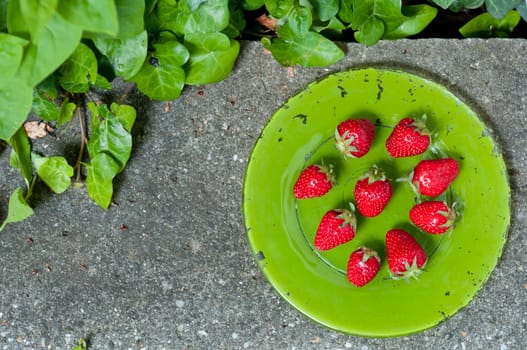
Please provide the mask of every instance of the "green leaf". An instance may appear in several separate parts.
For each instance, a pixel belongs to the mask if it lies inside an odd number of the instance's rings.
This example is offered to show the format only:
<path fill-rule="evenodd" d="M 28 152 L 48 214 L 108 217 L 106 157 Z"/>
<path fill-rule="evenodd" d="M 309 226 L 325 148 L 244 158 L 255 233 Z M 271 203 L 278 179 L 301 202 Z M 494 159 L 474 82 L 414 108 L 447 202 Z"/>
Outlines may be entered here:
<path fill-rule="evenodd" d="M 285 17 L 290 10 L 292 8 L 294 4 L 294 0 L 264 0 L 265 6 L 270 15 L 275 18 L 280 18 Z"/>
<path fill-rule="evenodd" d="M 69 0 L 65 1 L 61 1 L 58 8 L 58 12 L 67 20 L 76 24 L 81 30 L 97 33 L 104 33 L 110 35 L 117 35 L 119 27 L 116 4 L 113 0 Z"/>
<path fill-rule="evenodd" d="M 159 1 L 155 10 L 155 14 L 158 19 L 159 23 L 159 29 L 175 31 L 177 14 L 179 13 L 176 0 L 159 0 Z M 147 17 L 149 18 L 155 17 L 151 15 Z"/>
<path fill-rule="evenodd" d="M 326 66 L 330 65 L 338 61 L 344 57 L 344 52 L 330 40 L 318 33 L 313 32 L 309 32 L 305 37 L 301 38 L 286 35 L 272 40 L 272 41 L 267 38 L 262 38 L 262 43 L 265 48 L 270 50 L 276 60 L 284 66 L 293 66 L 297 64 L 307 67 Z"/>
<path fill-rule="evenodd" d="M 212 33 L 220 31 L 226 28 L 229 24 L 229 11 L 228 0 L 180 0 L 177 4 L 177 9 L 174 28 L 165 28 L 174 30 L 177 34 L 181 35 L 199 32 L 208 33 Z M 159 17 L 163 20 L 163 16 L 158 12 Z"/>
<path fill-rule="evenodd" d="M 265 5 L 265 0 L 242 0 L 242 6 L 245 10 L 249 11 L 256 10 L 260 8 Z"/>
<path fill-rule="evenodd" d="M 32 158 L 33 164 L 37 173 L 47 186 L 55 193 L 62 193 L 67 190 L 71 183 L 71 178 L 74 172 L 73 167 L 70 166 L 65 158 L 60 156 L 52 157 L 44 157 L 32 152 Z"/>
<path fill-rule="evenodd" d="M 22 60 L 24 48 L 28 42 L 21 38 L 10 34 L 0 33 L 0 71 L 2 75 L 2 79 L 0 79 L 0 89 L 6 87 L 13 78 L 18 70 Z"/>
<path fill-rule="evenodd" d="M 482 6 L 484 2 L 484 0 L 456 0 L 449 6 L 448 10 L 455 12 L 458 12 L 463 9 L 474 9 L 478 8 Z"/>
<path fill-rule="evenodd" d="M 15 165 L 20 171 L 25 180 L 27 185 L 31 183 L 33 179 L 33 173 L 31 161 L 31 146 L 27 135 L 24 128 L 20 127 L 14 135 L 8 140 L 8 144 L 11 146 L 13 151 L 12 155 L 11 166 Z"/>
<path fill-rule="evenodd" d="M 437 8 L 426 5 L 412 5 L 402 7 L 402 12 L 405 17 L 404 21 L 397 27 L 390 30 L 386 30 L 383 37 L 386 39 L 397 39 L 402 38 L 419 33 L 428 26 L 430 22 L 434 19 L 438 12 Z"/>
<path fill-rule="evenodd" d="M 95 83 L 91 84 L 93 85 L 93 87 L 106 90 L 112 90 L 113 87 L 112 86 L 105 77 L 100 74 L 97 74 L 97 75 Z"/>
<path fill-rule="evenodd" d="M 129 105 L 120 104 L 112 103 L 110 107 L 110 110 L 121 123 L 126 131 L 130 132 L 135 122 L 136 118 L 136 112 L 135 108 Z"/>
<path fill-rule="evenodd" d="M 81 338 L 78 343 L 72 350 L 87 350 L 87 344 L 85 340 Z"/>
<path fill-rule="evenodd" d="M 515 9 L 520 13 L 520 14 L 524 21 L 527 21 L 527 2 L 524 2 Z"/>
<path fill-rule="evenodd" d="M 55 75 L 51 75 L 37 85 L 36 88 L 46 95 L 49 99 L 57 99 L 58 95 L 58 89 Z"/>
<path fill-rule="evenodd" d="M 36 88 L 33 91 L 33 98 L 32 109 L 35 114 L 42 119 L 48 121 L 54 121 L 58 120 L 60 113 L 60 109 L 57 104 L 47 98 L 44 92 Z"/>
<path fill-rule="evenodd" d="M 113 178 L 120 172 L 120 167 L 116 160 L 113 157 L 106 153 L 100 153 L 91 159 L 91 162 L 86 167 L 87 170 L 86 185 L 87 192 L 90 198 L 95 201 L 98 205 L 105 209 L 109 208 L 113 193 Z"/>
<path fill-rule="evenodd" d="M 354 0 L 340 0 L 340 7 L 339 11 L 337 15 L 342 21 L 346 23 L 350 23 L 353 21 L 352 4 Z"/>
<path fill-rule="evenodd" d="M 69 102 L 68 98 L 65 98 L 65 99 L 62 103 L 57 123 L 57 127 L 64 124 L 71 120 L 77 107 L 75 103 Z"/>
<path fill-rule="evenodd" d="M 354 34 L 355 39 L 360 43 L 369 46 L 376 44 L 382 37 L 384 33 L 385 27 L 384 22 L 375 16 L 371 16 L 364 22 L 362 24 Z"/>
<path fill-rule="evenodd" d="M 117 75 L 121 76 L 125 80 L 129 79 L 138 73 L 146 59 L 148 46 L 148 35 L 146 31 L 143 31 L 134 36 L 129 36 L 125 38 L 115 38 L 117 39 L 96 37 L 92 40 L 99 51 L 103 54 L 108 57 Z"/>
<path fill-rule="evenodd" d="M 457 0 L 432 0 L 432 2 L 444 9 L 450 8 L 448 7 Z"/>
<path fill-rule="evenodd" d="M 312 23 L 312 14 L 310 9 L 306 7 L 302 6 L 294 6 L 289 13 L 287 25 L 288 25 L 290 30 L 294 32 L 296 36 L 302 37 L 306 35 L 311 27 Z"/>
<path fill-rule="evenodd" d="M 61 86 L 67 91 L 73 93 L 83 93 L 89 90 L 91 84 L 95 84 L 97 77 L 97 61 L 94 53 L 88 46 L 80 42 L 79 44 L 73 53 L 60 68 L 59 73 L 60 75 L 58 81 Z"/>
<path fill-rule="evenodd" d="M 239 53 L 240 45 L 238 41 L 231 39 L 224 34 L 220 33 L 192 33 L 185 36 L 184 44 L 190 52 L 190 57 L 186 67 L 186 83 L 192 85 L 198 85 L 211 83 L 220 81 L 226 78 L 231 72 Z"/>
<path fill-rule="evenodd" d="M 30 34 L 32 42 L 37 42 L 48 21 L 49 21 L 55 12 L 59 1 L 57 0 L 49 0 L 45 1 L 37 0 L 19 0 L 19 9 L 24 20 L 24 24 L 27 28 Z"/>
<path fill-rule="evenodd" d="M 67 21 L 57 13 L 54 14 L 43 30 L 37 43 L 31 43 L 26 48 L 19 74 L 26 82 L 28 86 L 35 86 L 43 80 L 60 66 L 73 52 L 80 41 L 82 30 L 75 25 Z"/>
<path fill-rule="evenodd" d="M 6 218 L 0 227 L 0 231 L 4 229 L 7 224 L 22 221 L 33 215 L 33 211 L 31 207 L 27 203 L 24 197 L 23 192 L 21 188 L 16 188 L 12 193 L 9 200 L 8 213 Z"/>
<path fill-rule="evenodd" d="M 231 38 L 235 38 L 240 36 L 241 32 L 245 29 L 246 23 L 245 18 L 245 14 L 242 7 L 240 6 L 238 2 L 230 1 L 229 2 L 230 21 L 228 27 L 221 31 L 226 34 Z"/>
<path fill-rule="evenodd" d="M 492 16 L 499 19 L 503 18 L 509 11 L 515 8 L 521 4 L 525 2 L 525 0 L 485 0 L 485 4 L 487 12 Z"/>
<path fill-rule="evenodd" d="M 339 10 L 340 4 L 339 0 L 313 0 L 309 2 L 313 5 L 313 16 L 323 22 L 328 21 L 337 14 Z"/>
<path fill-rule="evenodd" d="M 495 37 L 508 37 L 519 23 L 521 18 L 519 13 L 515 10 L 511 10 L 501 19 L 495 18 L 488 13 L 483 13 L 475 17 L 458 30 L 465 38 L 472 37 L 486 38 Z"/>
<path fill-rule="evenodd" d="M 149 54 L 138 74 L 131 78 L 137 85 L 138 89 L 152 99 L 161 100 L 172 100 L 178 98 L 184 86 L 185 80 L 185 73 L 182 66 L 189 58 L 189 53 L 186 47 L 177 41 L 176 37 L 166 33 L 162 33 L 161 39 L 153 44 L 154 51 Z"/>
<path fill-rule="evenodd" d="M 114 158 L 119 166 L 119 171 L 123 170 L 130 156 L 132 147 L 132 138 L 129 132 L 124 127 L 122 123 L 108 110 L 106 104 L 99 107 L 98 112 L 105 115 L 102 120 L 95 124 L 97 128 L 95 130 L 92 122 L 92 134 L 88 142 L 87 146 L 90 157 L 95 157 L 101 153 L 105 153 Z M 99 118 L 92 115 L 92 120 Z"/>
<path fill-rule="evenodd" d="M 143 18 L 145 13 L 145 0 L 115 0 L 117 12 L 119 29 L 117 37 L 123 39 L 136 37 L 144 31 L 145 27 Z"/>
<path fill-rule="evenodd" d="M 25 82 L 19 79 L 12 79 L 7 85 L 6 89 L 0 89 L 0 140 L 9 140 L 22 125 L 31 109 L 33 98 L 33 91 L 31 87 L 27 86 Z"/>
<path fill-rule="evenodd" d="M 0 32 L 7 32 L 7 12 L 8 0 L 0 0 Z"/>

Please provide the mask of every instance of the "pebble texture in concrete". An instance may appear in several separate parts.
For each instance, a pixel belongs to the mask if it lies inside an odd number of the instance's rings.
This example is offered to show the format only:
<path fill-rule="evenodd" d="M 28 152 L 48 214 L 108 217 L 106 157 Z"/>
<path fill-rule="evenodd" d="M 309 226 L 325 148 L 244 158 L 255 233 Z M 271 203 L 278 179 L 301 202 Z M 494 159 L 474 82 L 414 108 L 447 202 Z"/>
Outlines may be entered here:
<path fill-rule="evenodd" d="M 148 101 L 133 89 L 125 101 L 138 107 L 139 114 L 134 133 L 134 150 L 128 167 L 116 180 L 115 205 L 105 212 L 89 200 L 83 189 L 70 189 L 62 195 L 54 195 L 40 186 L 34 198 L 35 215 L 26 221 L 8 226 L 0 235 L 0 349 L 70 349 L 81 337 L 89 339 L 90 349 L 409 349 L 524 349 L 527 341 L 527 242 L 525 235 L 527 224 L 527 88 L 527 40 L 384 40 L 372 48 L 348 43 L 346 59 L 328 68 L 283 68 L 255 42 L 243 42 L 240 56 L 234 71 L 225 81 L 207 86 L 186 88 L 180 99 L 169 103 Z M 247 242 L 241 207 L 243 177 L 251 149 L 269 118 L 290 96 L 314 80 L 346 68 L 371 65 L 396 67 L 429 77 L 445 85 L 479 111 L 495 131 L 507 160 L 513 195 L 512 224 L 502 258 L 482 290 L 468 306 L 435 328 L 413 335 L 389 339 L 368 339 L 341 334 L 315 324 L 293 309 L 276 294 L 258 269 Z M 8 167 L 9 152 L 5 148 L 0 154 L 0 217 L 6 214 L 6 199 L 15 186 L 21 184 L 20 177 Z M 58 132 L 57 138 L 40 140 L 38 147 L 43 150 L 64 149 L 73 161 L 77 151 L 72 126 Z M 118 97 L 127 86 L 118 85 L 114 94 Z"/>

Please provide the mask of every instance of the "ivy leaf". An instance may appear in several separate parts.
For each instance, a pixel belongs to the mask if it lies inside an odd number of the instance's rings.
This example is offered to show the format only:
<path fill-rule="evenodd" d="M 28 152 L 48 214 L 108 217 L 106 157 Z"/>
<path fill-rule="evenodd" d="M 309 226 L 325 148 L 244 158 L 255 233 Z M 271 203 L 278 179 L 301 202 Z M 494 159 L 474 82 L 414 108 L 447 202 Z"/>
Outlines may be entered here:
<path fill-rule="evenodd" d="M 0 0 L 0 32 L 7 32 L 7 11 L 8 1 L 6 0 Z"/>
<path fill-rule="evenodd" d="M 185 80 L 185 72 L 181 66 L 189 59 L 189 53 L 186 47 L 177 41 L 177 38 L 167 33 L 162 33 L 160 40 L 152 44 L 154 51 L 150 53 L 139 72 L 130 79 L 137 84 L 138 89 L 152 99 L 161 100 L 172 100 L 178 98 L 184 86 Z"/>
<path fill-rule="evenodd" d="M 15 75 L 22 61 L 24 47 L 27 43 L 27 41 L 19 37 L 10 34 L 0 33 L 0 71 L 2 75 L 2 79 L 0 81 L 0 89 L 8 85 L 8 84 Z"/>
<path fill-rule="evenodd" d="M 91 84 L 93 85 L 93 87 L 106 90 L 110 90 L 113 88 L 112 86 L 105 77 L 100 74 L 97 74 L 96 80 L 95 83 Z"/>
<path fill-rule="evenodd" d="M 185 36 L 184 44 L 189 51 L 190 57 L 186 67 L 186 83 L 192 85 L 206 84 L 220 81 L 226 78 L 231 72 L 239 53 L 240 45 L 238 41 L 231 39 L 223 33 L 192 33 Z"/>
<path fill-rule="evenodd" d="M 355 39 L 360 43 L 369 46 L 376 44 L 382 37 L 384 33 L 385 29 L 384 22 L 375 16 L 371 16 L 364 22 L 361 25 L 354 34 Z"/>
<path fill-rule="evenodd" d="M 13 191 L 10 197 L 9 202 L 8 209 L 8 213 L 6 218 L 0 227 L 0 231 L 4 229 L 7 224 L 22 221 L 33 215 L 33 211 L 24 198 L 23 190 L 19 187 Z"/>
<path fill-rule="evenodd" d="M 463 9 L 474 9 L 478 8 L 482 6 L 484 2 L 484 0 L 455 0 L 448 8 L 449 10 L 454 12 L 458 12 Z"/>
<path fill-rule="evenodd" d="M 246 25 L 245 14 L 242 8 L 238 2 L 229 1 L 229 5 L 230 19 L 229 24 L 222 32 L 226 34 L 231 38 L 235 38 L 240 36 L 241 30 L 242 32 Z"/>
<path fill-rule="evenodd" d="M 294 4 L 294 0 L 265 0 L 264 2 L 267 10 L 272 17 L 276 18 L 280 18 L 285 17 L 290 10 L 293 6 Z"/>
<path fill-rule="evenodd" d="M 113 193 L 113 178 L 120 172 L 120 167 L 116 160 L 110 155 L 106 153 L 99 153 L 91 159 L 90 163 L 86 165 L 87 172 L 86 185 L 88 196 L 100 206 L 105 209 L 109 208 Z"/>
<path fill-rule="evenodd" d="M 328 21 L 337 14 L 339 10 L 340 4 L 339 0 L 315 0 L 310 2 L 313 6 L 313 16 L 321 21 L 325 22 Z"/>
<path fill-rule="evenodd" d="M 135 122 L 136 118 L 136 112 L 135 108 L 129 105 L 120 104 L 112 103 L 110 107 L 110 110 L 120 122 L 122 124 L 126 131 L 130 132 Z"/>
<path fill-rule="evenodd" d="M 0 89 L 0 139 L 5 140 L 9 140 L 17 131 L 22 125 L 31 109 L 33 97 L 33 91 L 31 87 L 27 86 L 25 82 L 19 79 L 12 79 L 7 85 L 6 89 Z"/>
<path fill-rule="evenodd" d="M 285 66 L 292 66 L 298 64 L 307 67 L 314 67 L 327 66 L 336 62 L 344 57 L 344 52 L 330 40 L 318 33 L 314 32 L 309 32 L 305 37 L 301 38 L 290 35 L 282 35 L 278 38 L 271 40 L 267 38 L 262 38 L 262 43 L 264 47 L 270 51 L 278 62 Z"/>
<path fill-rule="evenodd" d="M 290 30 L 296 34 L 297 36 L 302 37 L 306 35 L 311 27 L 312 23 L 312 13 L 310 9 L 306 7 L 302 6 L 294 6 L 289 13 L 287 25 L 288 25 Z"/>
<path fill-rule="evenodd" d="M 343 22 L 348 23 L 352 23 L 353 19 L 352 6 L 352 4 L 354 0 L 340 0 L 340 7 L 339 11 L 337 15 Z"/>
<path fill-rule="evenodd" d="M 132 138 L 130 134 L 116 117 L 108 110 L 106 105 L 103 105 L 98 108 L 98 113 L 104 115 L 102 120 L 92 123 L 92 134 L 88 142 L 87 147 L 91 158 L 95 157 L 101 153 L 105 153 L 113 157 L 119 166 L 119 171 L 123 170 L 131 154 L 132 142 Z M 100 118 L 97 116 L 92 115 L 92 120 Z"/>
<path fill-rule="evenodd" d="M 212 33 L 220 31 L 226 28 L 229 24 L 229 11 L 228 0 L 180 0 L 177 4 L 177 9 L 174 28 L 170 28 L 180 35 L 199 32 L 208 33 Z M 158 11 L 158 15 L 163 18 Z"/>
<path fill-rule="evenodd" d="M 72 23 L 74 23 L 81 29 L 85 31 L 97 33 L 104 33 L 110 35 L 117 35 L 119 27 L 116 4 L 113 0 L 69 0 L 67 1 L 60 1 L 58 12 L 67 20 Z"/>
<path fill-rule="evenodd" d="M 515 8 L 521 4 L 525 2 L 525 0 L 485 0 L 485 4 L 487 12 L 492 16 L 498 19 L 502 18 L 511 10 Z"/>
<path fill-rule="evenodd" d="M 20 77 L 25 80 L 28 86 L 35 86 L 58 68 L 75 50 L 81 38 L 82 30 L 75 25 L 67 21 L 56 12 L 49 20 L 41 34 L 38 42 L 29 44 L 26 48 L 24 56 L 19 73 Z"/>
<path fill-rule="evenodd" d="M 439 6 L 443 9 L 448 9 L 451 5 L 451 4 L 455 2 L 457 0 L 432 0 L 432 2 Z"/>
<path fill-rule="evenodd" d="M 411 5 L 402 7 L 402 13 L 404 16 L 403 22 L 397 27 L 393 29 L 387 29 L 382 38 L 389 39 L 398 39 L 417 34 L 427 27 L 430 22 L 434 19 L 438 12 L 437 8 L 426 5 Z"/>
<path fill-rule="evenodd" d="M 404 21 L 404 17 L 401 12 L 401 2 L 389 0 L 353 0 L 352 24 L 352 28 L 357 31 L 354 34 L 356 40 L 361 43 L 367 45 L 373 45 L 382 38 L 385 30 L 389 31 L 395 29 Z"/>
<path fill-rule="evenodd" d="M 129 36 L 122 38 L 107 38 L 97 37 L 93 38 L 93 41 L 99 51 L 103 54 L 108 57 L 117 75 L 126 80 L 131 78 L 138 73 L 142 66 L 147 55 L 148 43 L 148 34 L 146 30 L 134 36 Z"/>
<path fill-rule="evenodd" d="M 260 8 L 265 5 L 265 0 L 241 0 L 242 2 L 242 7 L 246 10 L 250 11 L 259 9 Z"/>
<path fill-rule="evenodd" d="M 483 13 L 475 17 L 458 30 L 465 38 L 474 37 L 482 38 L 499 37 L 509 37 L 513 30 L 519 23 L 521 18 L 519 13 L 514 10 L 510 10 L 503 18 L 499 19 L 495 18 L 488 13 Z"/>
<path fill-rule="evenodd" d="M 58 120 L 60 113 L 60 108 L 54 102 L 50 101 L 42 91 L 36 88 L 33 91 L 33 98 L 32 109 L 34 113 L 42 119 L 48 121 L 54 121 Z"/>
<path fill-rule="evenodd" d="M 58 0 L 39 1 L 35 0 L 20 0 L 18 5 L 20 10 L 21 15 L 24 19 L 24 24 L 29 31 L 31 37 L 31 41 L 35 43 L 39 40 L 40 36 L 46 25 L 53 15 L 57 8 Z"/>
<path fill-rule="evenodd" d="M 59 71 L 60 76 L 58 82 L 67 91 L 73 93 L 83 93 L 89 90 L 91 84 L 95 84 L 97 77 L 97 61 L 94 53 L 88 46 L 80 42 L 79 44 L 71 56 L 64 62 Z"/>
<path fill-rule="evenodd" d="M 64 124 L 71 120 L 77 107 L 75 103 L 69 102 L 68 98 L 65 98 L 65 99 L 62 103 L 60 111 L 58 120 L 57 121 L 57 127 Z"/>
<path fill-rule="evenodd" d="M 31 146 L 27 135 L 24 128 L 22 127 L 17 130 L 17 132 L 8 140 L 8 144 L 12 147 L 11 162 L 11 166 L 19 169 L 28 186 L 32 182 L 33 178 L 33 173 L 31 161 Z"/>
<path fill-rule="evenodd" d="M 33 165 L 37 173 L 47 186 L 55 193 L 62 193 L 67 190 L 71 183 L 71 178 L 74 172 L 73 167 L 70 166 L 65 158 L 60 156 L 52 157 L 43 157 L 36 153 L 32 153 L 32 157 Z"/>
<path fill-rule="evenodd" d="M 527 2 L 523 2 L 525 3 L 520 4 L 516 9 L 520 14 L 524 21 L 527 21 Z"/>
<path fill-rule="evenodd" d="M 145 28 L 144 22 L 145 8 L 145 0 L 115 0 L 115 3 L 117 11 L 119 31 L 117 36 L 120 38 L 128 38 L 135 37 L 143 32 Z"/>

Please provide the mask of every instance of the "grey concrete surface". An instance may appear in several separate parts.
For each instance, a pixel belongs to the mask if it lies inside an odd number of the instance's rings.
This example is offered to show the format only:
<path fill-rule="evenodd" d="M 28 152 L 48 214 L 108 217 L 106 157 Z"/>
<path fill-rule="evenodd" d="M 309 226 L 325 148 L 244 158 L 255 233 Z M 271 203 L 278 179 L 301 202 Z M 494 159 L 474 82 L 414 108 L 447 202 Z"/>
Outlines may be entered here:
<path fill-rule="evenodd" d="M 89 339 L 90 349 L 387 349 L 477 349 L 510 350 L 527 348 L 527 158 L 527 40 L 404 40 L 380 43 L 369 48 L 354 44 L 348 44 L 346 58 L 332 67 L 311 69 L 296 67 L 291 70 L 282 67 L 255 42 L 243 42 L 240 56 L 233 73 L 225 81 L 207 86 L 186 88 L 180 99 L 169 104 L 149 101 L 133 90 L 124 101 L 137 105 L 140 113 L 134 132 L 134 151 L 128 166 L 116 181 L 115 205 L 105 212 L 89 200 L 83 189 L 70 189 L 62 195 L 53 195 L 41 187 L 34 199 L 35 215 L 26 221 L 8 226 L 0 235 L 0 349 L 70 349 L 81 337 Z M 293 94 L 310 82 L 333 72 L 353 67 L 370 65 L 399 67 L 437 80 L 464 98 L 481 113 L 495 130 L 506 157 L 513 194 L 512 225 L 502 258 L 482 290 L 468 306 L 435 328 L 413 335 L 389 339 L 369 339 L 340 334 L 313 323 L 279 298 L 257 268 L 248 245 L 241 209 L 243 176 L 251 149 L 272 113 Z M 8 166 L 9 151 L 5 150 L 0 153 L 0 218 L 5 215 L 7 196 L 21 180 Z M 38 147 L 66 149 L 70 157 L 76 155 L 70 127 L 53 138 L 41 140 Z M 127 86 L 118 85 L 114 93 L 117 97 Z"/>

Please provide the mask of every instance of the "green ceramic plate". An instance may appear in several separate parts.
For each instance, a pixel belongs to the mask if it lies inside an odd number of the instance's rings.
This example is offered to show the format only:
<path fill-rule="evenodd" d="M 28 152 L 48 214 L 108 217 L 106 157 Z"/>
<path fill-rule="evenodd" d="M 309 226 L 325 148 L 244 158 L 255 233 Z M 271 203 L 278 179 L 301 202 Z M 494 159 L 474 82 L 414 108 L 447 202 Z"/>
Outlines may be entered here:
<path fill-rule="evenodd" d="M 455 313 L 473 298 L 496 266 L 505 242 L 510 219 L 510 191 L 504 159 L 489 130 L 472 110 L 443 86 L 418 76 L 395 70 L 371 69 L 358 69 L 335 74 L 311 84 L 277 111 L 264 129 L 252 152 L 245 175 L 243 207 L 249 242 L 256 259 L 264 274 L 279 294 L 297 309 L 318 323 L 339 331 L 361 336 L 384 337 L 403 335 L 433 327 Z M 351 241 L 325 253 L 315 251 L 312 242 L 320 219 L 327 210 L 346 206 L 353 198 L 353 189 L 357 178 L 374 163 L 383 168 L 391 179 L 405 177 L 422 158 L 449 156 L 460 161 L 460 173 L 447 193 L 447 199 L 460 201 L 465 206 L 452 235 L 431 235 L 420 232 L 409 224 L 408 211 L 415 202 L 414 194 L 407 183 L 393 182 L 394 196 L 382 214 L 375 218 L 358 218 L 357 236 Z M 390 279 L 385 257 L 384 239 L 387 231 L 396 227 L 408 229 L 423 246 L 429 255 L 426 270 L 418 281 L 404 282 Z M 418 117 L 424 113 L 428 116 L 428 126 L 435 134 L 433 146 L 425 155 L 401 159 L 390 159 L 383 145 L 396 122 L 406 116 Z M 370 118 L 376 125 L 376 136 L 370 152 L 364 158 L 344 160 L 334 147 L 333 134 L 338 123 L 349 118 Z M 309 164 L 323 162 L 334 166 L 338 183 L 325 197 L 297 201 L 292 194 L 292 188 L 301 170 Z M 362 245 L 370 246 L 378 251 L 384 260 L 376 279 L 359 289 L 348 282 L 345 273 L 347 260 L 352 251 Z"/>

